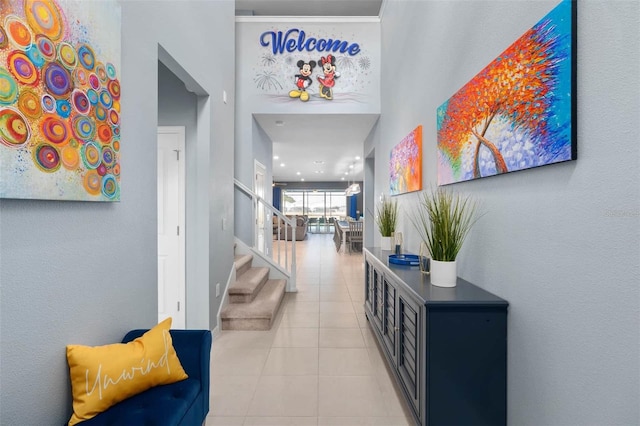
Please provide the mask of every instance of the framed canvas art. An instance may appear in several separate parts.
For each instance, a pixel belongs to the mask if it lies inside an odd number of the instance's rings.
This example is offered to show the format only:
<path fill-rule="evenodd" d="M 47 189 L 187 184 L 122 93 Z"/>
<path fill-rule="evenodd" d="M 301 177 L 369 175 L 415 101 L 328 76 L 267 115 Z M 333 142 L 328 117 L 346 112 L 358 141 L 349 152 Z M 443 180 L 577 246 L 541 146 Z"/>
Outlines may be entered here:
<path fill-rule="evenodd" d="M 102 201 L 118 201 L 120 197 L 120 7 L 116 1 L 33 0 L 3 0 L 0 4 L 0 198 Z"/>
<path fill-rule="evenodd" d="M 393 148 L 390 154 L 390 161 L 389 165 L 390 171 L 390 195 L 397 195 L 409 192 L 418 191 L 422 189 L 422 126 L 419 125 L 397 145 Z"/>
<path fill-rule="evenodd" d="M 564 0 L 437 109 L 438 186 L 547 165 L 576 159 L 576 8 L 575 1 Z"/>

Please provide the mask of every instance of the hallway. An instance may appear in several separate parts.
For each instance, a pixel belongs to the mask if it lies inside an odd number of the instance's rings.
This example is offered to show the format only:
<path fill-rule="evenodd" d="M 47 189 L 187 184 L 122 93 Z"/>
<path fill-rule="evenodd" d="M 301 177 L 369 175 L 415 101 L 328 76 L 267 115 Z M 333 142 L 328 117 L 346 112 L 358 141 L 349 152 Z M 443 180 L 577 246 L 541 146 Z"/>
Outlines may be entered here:
<path fill-rule="evenodd" d="M 211 358 L 211 403 L 206 425 L 365 425 L 390 426 L 409 425 L 413 423 L 400 391 L 392 379 L 364 314 L 363 263 L 362 253 L 337 253 L 331 234 L 308 234 L 307 239 L 296 244 L 298 271 L 298 292 L 286 295 L 271 331 L 223 331 L 214 340 Z"/>

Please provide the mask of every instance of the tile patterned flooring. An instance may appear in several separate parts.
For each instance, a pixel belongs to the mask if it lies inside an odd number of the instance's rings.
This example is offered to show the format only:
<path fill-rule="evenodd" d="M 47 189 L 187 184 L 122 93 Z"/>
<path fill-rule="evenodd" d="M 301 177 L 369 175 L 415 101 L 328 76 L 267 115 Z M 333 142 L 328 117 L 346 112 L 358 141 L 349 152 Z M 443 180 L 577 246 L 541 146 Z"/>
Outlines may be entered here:
<path fill-rule="evenodd" d="M 399 390 L 392 379 L 364 314 L 364 270 L 362 253 L 336 253 L 331 234 L 309 234 L 307 239 L 296 244 L 298 271 L 298 293 L 287 293 L 271 331 L 225 331 L 215 338 L 212 349 L 211 403 L 206 425 L 298 426 L 315 425 L 355 425 L 397 426 L 412 425 L 413 421 Z"/>

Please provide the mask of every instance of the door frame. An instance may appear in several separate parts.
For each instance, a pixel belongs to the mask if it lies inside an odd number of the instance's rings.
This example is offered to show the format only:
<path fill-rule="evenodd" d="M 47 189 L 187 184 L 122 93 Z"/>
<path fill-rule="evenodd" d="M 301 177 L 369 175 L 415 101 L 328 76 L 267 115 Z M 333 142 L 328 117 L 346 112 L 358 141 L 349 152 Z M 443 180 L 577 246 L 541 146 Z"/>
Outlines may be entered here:
<path fill-rule="evenodd" d="M 262 253 L 267 254 L 267 234 L 265 230 L 267 225 L 267 213 L 265 207 L 258 202 L 256 202 L 254 213 L 255 232 L 254 241 L 254 246 Z M 267 186 L 266 180 L 267 176 L 267 167 L 256 159 L 254 159 L 254 173 L 253 192 L 260 196 L 258 189 L 258 172 L 262 171 L 263 182 L 262 193 L 261 197 L 266 200 Z M 260 211 L 262 211 L 262 218 L 263 222 L 261 228 L 259 223 Z M 262 231 L 262 251 L 259 243 L 260 239 L 260 234 Z"/>

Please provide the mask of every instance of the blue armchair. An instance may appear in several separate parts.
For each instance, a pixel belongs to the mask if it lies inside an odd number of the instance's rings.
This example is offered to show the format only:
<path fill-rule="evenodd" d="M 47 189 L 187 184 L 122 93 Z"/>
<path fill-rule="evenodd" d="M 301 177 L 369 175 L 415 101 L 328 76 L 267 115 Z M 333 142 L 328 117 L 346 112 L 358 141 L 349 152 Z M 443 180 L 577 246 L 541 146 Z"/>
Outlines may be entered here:
<path fill-rule="evenodd" d="M 172 384 L 155 387 L 125 400 L 113 406 L 106 411 L 89 420 L 82 422 L 82 426 L 109 426 L 132 425 L 167 426 L 192 426 L 204 424 L 209 408 L 210 376 L 210 354 L 212 339 L 210 331 L 206 330 L 171 330 L 173 345 L 180 361 L 189 378 Z M 122 343 L 128 343 L 148 331 L 139 329 L 128 332 L 123 339 Z"/>

